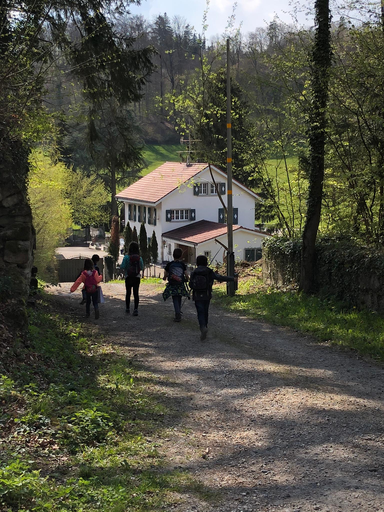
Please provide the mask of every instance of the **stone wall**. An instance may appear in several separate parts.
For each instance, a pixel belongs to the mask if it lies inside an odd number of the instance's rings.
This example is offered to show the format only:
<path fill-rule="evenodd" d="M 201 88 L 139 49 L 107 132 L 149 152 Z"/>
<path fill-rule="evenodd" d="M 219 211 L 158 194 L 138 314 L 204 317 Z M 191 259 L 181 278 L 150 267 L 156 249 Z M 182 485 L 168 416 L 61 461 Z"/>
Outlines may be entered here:
<path fill-rule="evenodd" d="M 10 288 L 11 298 L 24 304 L 28 296 L 31 269 L 33 262 L 33 251 L 35 240 L 35 235 L 32 223 L 32 213 L 26 197 L 26 182 L 28 174 L 28 167 L 27 152 L 20 142 L 0 139 L 0 147 L 2 155 L 0 162 L 0 298 L 5 297 L 5 287 Z"/>

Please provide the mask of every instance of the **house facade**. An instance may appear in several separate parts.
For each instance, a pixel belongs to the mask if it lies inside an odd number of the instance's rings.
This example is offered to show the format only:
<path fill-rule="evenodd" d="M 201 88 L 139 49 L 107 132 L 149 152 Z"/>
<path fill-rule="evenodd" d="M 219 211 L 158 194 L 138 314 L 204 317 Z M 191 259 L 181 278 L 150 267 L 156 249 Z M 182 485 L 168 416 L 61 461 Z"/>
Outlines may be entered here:
<path fill-rule="evenodd" d="M 222 263 L 227 245 L 227 230 L 224 205 L 227 206 L 227 176 L 220 168 L 204 163 L 191 163 L 167 162 L 115 196 L 124 203 L 126 221 L 139 232 L 141 223 L 144 222 L 148 237 L 151 237 L 154 230 L 159 246 L 159 257 L 163 262 L 172 260 L 173 248 L 182 247 L 184 260 L 193 264 L 198 254 L 205 254 L 212 263 Z M 261 200 L 256 194 L 233 179 L 233 234 L 235 259 L 254 261 L 260 254 L 262 240 L 269 235 L 254 228 L 255 210 L 255 201 Z"/>

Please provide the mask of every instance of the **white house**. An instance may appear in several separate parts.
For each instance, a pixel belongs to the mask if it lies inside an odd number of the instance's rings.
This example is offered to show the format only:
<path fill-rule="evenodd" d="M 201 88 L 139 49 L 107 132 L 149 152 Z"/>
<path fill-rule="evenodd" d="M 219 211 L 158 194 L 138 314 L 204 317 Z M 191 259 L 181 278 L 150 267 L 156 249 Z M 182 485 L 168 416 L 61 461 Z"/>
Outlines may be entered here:
<path fill-rule="evenodd" d="M 194 264 L 197 255 L 205 254 L 212 263 L 222 263 L 227 243 L 227 229 L 224 209 L 221 199 L 227 205 L 227 176 L 223 171 L 215 166 L 204 163 L 192 163 L 166 162 L 115 196 L 125 204 L 125 218 L 139 233 L 141 222 L 145 223 L 148 238 L 155 231 L 159 246 L 159 256 L 162 261 L 172 261 L 173 248 L 179 247 L 183 249 L 183 257 L 186 262 Z M 268 234 L 254 228 L 255 214 L 255 201 L 261 201 L 258 195 L 237 181 L 233 179 L 233 241 L 236 260 L 245 260 L 252 261 L 258 259 L 262 241 Z"/>

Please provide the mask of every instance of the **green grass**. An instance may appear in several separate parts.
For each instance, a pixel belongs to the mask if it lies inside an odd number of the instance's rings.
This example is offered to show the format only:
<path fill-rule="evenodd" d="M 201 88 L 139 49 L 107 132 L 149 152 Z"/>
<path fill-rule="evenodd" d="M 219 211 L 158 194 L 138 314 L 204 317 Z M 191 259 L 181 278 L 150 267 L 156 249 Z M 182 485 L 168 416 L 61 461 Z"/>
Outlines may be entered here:
<path fill-rule="evenodd" d="M 272 158 L 268 160 L 267 160 L 266 164 L 268 169 L 271 173 L 275 173 L 277 168 L 277 172 L 279 176 L 286 180 L 286 176 L 285 161 L 281 159 Z M 288 166 L 291 167 L 297 167 L 298 165 L 298 158 L 296 157 L 288 157 L 286 160 Z"/>
<path fill-rule="evenodd" d="M 143 156 L 146 162 L 147 166 L 142 173 L 143 176 L 147 174 L 166 162 L 167 161 L 181 162 L 179 151 L 185 151 L 185 147 L 181 145 L 147 145 L 144 149 Z"/>
<path fill-rule="evenodd" d="M 267 322 L 272 324 L 291 327 L 300 332 L 313 335 L 319 342 L 325 342 L 357 351 L 360 355 L 367 355 L 384 362 L 384 318 L 377 314 L 366 310 L 349 309 L 344 305 L 336 301 L 307 295 L 292 291 L 282 291 L 266 288 L 259 284 L 260 280 L 252 279 L 239 282 L 239 288 L 234 297 L 228 297 L 223 286 L 218 287 L 216 297 L 224 307 L 234 312 Z"/>
<path fill-rule="evenodd" d="M 0 425 L 2 448 L 0 455 L 0 511 L 94 511 L 117 512 L 157 511 L 170 509 L 179 492 L 197 493 L 205 499 L 210 493 L 198 485 L 189 474 L 167 469 L 166 461 L 159 451 L 160 442 L 180 419 L 180 413 L 159 389 L 159 377 L 147 372 L 134 362 L 122 347 L 112 346 L 96 332 L 74 321 L 49 297 L 43 297 L 34 310 L 30 311 L 30 330 L 28 340 L 18 340 L 0 361 L 0 402 L 2 406 Z"/>

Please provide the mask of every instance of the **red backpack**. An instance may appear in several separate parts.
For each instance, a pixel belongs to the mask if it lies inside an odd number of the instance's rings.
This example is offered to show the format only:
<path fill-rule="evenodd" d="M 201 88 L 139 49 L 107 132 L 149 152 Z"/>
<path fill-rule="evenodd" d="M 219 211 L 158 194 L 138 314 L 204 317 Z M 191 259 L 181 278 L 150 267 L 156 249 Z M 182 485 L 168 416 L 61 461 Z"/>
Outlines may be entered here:
<path fill-rule="evenodd" d="M 86 270 L 82 272 L 85 277 L 85 288 L 87 293 L 94 293 L 97 289 L 97 284 L 98 284 L 96 280 L 96 270 L 93 270 L 91 274 L 88 273 L 91 271 L 86 271 Z"/>

